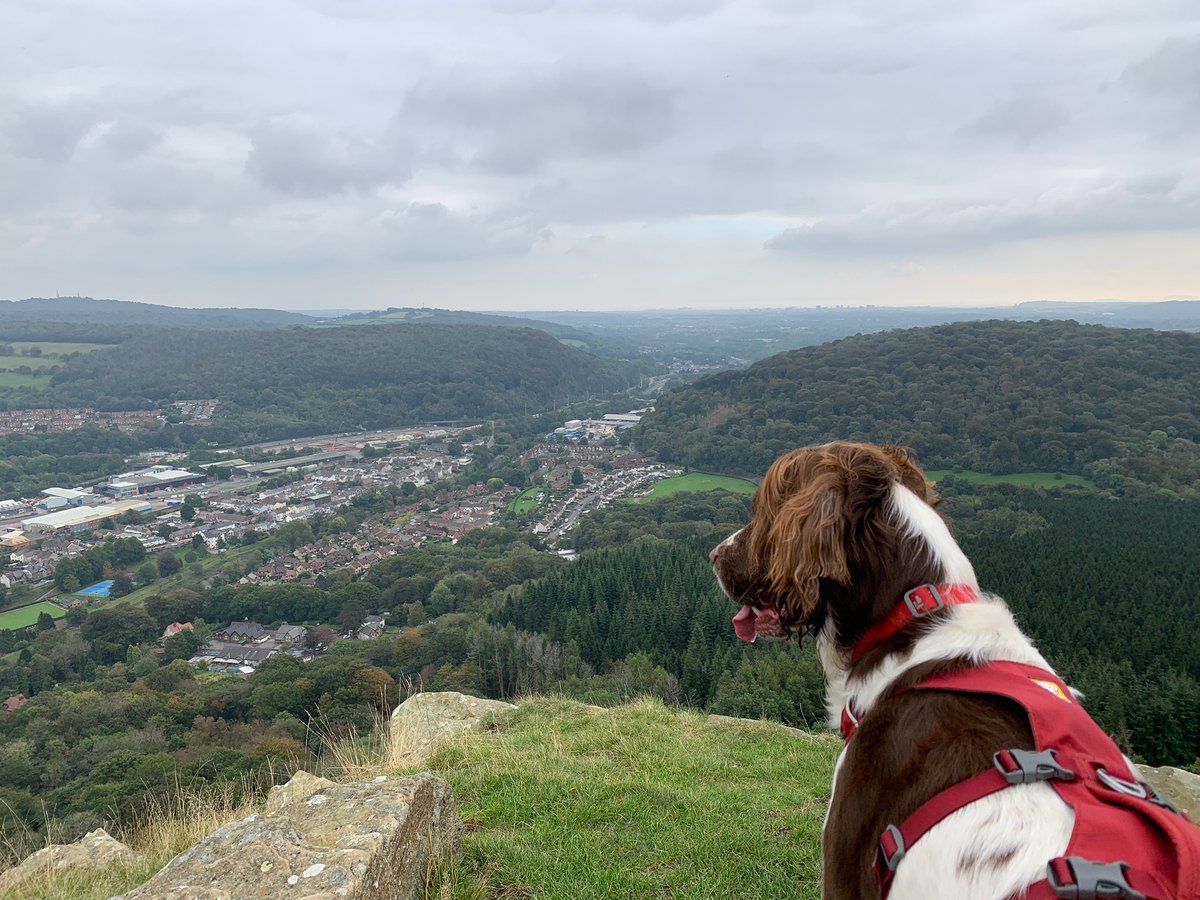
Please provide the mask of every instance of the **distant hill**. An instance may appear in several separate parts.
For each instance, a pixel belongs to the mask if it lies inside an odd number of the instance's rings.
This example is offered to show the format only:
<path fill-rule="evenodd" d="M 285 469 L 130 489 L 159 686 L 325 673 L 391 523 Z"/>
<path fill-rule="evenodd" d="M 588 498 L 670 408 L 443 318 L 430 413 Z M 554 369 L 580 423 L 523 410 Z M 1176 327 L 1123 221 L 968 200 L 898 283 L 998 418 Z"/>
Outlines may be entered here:
<path fill-rule="evenodd" d="M 1073 322 L 972 322 L 859 336 L 779 354 L 742 370 L 717 373 L 661 397 L 657 411 L 639 426 L 636 441 L 667 461 L 715 472 L 759 477 L 778 454 L 799 446 L 837 439 L 897 442 L 915 448 L 927 468 L 961 467 L 991 473 L 1041 471 L 1086 474 L 1103 487 L 1128 495 L 1157 490 L 1185 497 L 1200 497 L 1200 383 L 1200 334 L 1112 329 Z"/>
<path fill-rule="evenodd" d="M 271 329 L 299 325 L 313 324 L 314 318 L 298 313 L 267 309 L 212 308 L 179 308 L 132 301 L 100 300 L 83 297 L 35 298 L 12 301 L 0 301 L 0 324 L 12 322 L 47 322 L 106 325 L 147 325 L 217 329 Z"/>
<path fill-rule="evenodd" d="M 601 334 L 587 328 L 510 313 L 495 314 L 433 308 L 393 307 L 385 310 L 356 312 L 324 319 L 319 324 L 323 326 L 382 326 L 439 324 L 450 325 L 481 325 L 510 328 L 530 328 L 543 331 L 565 342 L 599 355 L 622 358 L 636 357 L 636 348 L 626 340 L 610 335 Z"/>
<path fill-rule="evenodd" d="M 884 305 L 803 307 L 760 309 L 672 309 L 613 312 L 567 311 L 537 313 L 539 320 L 584 329 L 599 337 L 636 347 L 639 354 L 666 361 L 681 361 L 711 367 L 740 366 L 785 351 L 860 334 L 965 321 L 1059 319 L 1121 327 L 1200 331 L 1200 300 L 1156 302 L 1063 302 L 1037 301 L 1010 306 L 982 307 L 891 307 Z"/>
<path fill-rule="evenodd" d="M 591 394 L 606 395 L 634 385 L 639 378 L 634 365 L 597 358 L 535 330 L 458 325 L 421 325 L 402 328 L 345 328 L 231 332 L 163 330 L 135 334 L 118 348 L 98 350 L 66 361 L 56 370 L 49 389 L 21 396 L 22 405 L 92 405 L 104 408 L 130 408 L 185 398 L 207 397 L 220 400 L 211 438 L 240 441 L 412 423 L 539 411 Z"/>

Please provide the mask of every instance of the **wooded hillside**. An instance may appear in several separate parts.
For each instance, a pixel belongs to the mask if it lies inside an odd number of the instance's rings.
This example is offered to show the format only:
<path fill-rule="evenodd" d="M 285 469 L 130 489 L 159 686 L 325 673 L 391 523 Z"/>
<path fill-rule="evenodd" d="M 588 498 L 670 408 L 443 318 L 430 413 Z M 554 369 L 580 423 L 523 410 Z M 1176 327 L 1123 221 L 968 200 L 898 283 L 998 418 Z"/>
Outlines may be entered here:
<path fill-rule="evenodd" d="M 406 327 L 291 329 L 267 332 L 213 332 L 166 330 L 135 334 L 119 347 L 70 359 L 57 370 L 49 389 L 21 398 L 24 405 L 90 405 L 99 408 L 135 408 L 178 399 L 210 397 L 220 400 L 215 423 L 234 433 L 213 438 L 241 440 L 378 427 L 432 420 L 475 418 L 555 406 L 574 398 L 620 390 L 637 381 L 632 365 L 600 360 L 536 330 L 470 326 L 415 325 Z"/>
<path fill-rule="evenodd" d="M 645 448 L 657 451 L 664 460 L 704 470 L 759 477 L 779 454 L 795 447 L 837 439 L 900 443 L 915 448 L 928 469 L 958 467 L 992 473 L 1042 471 L 1086 474 L 1104 488 L 1134 496 L 1160 492 L 1186 497 L 1200 496 L 1200 410 L 1196 400 L 1200 370 L 1200 334 L 1112 329 L 1060 321 L 1031 323 L 990 321 L 921 328 L 855 337 L 780 354 L 742 370 L 717 373 L 661 397 L 656 413 L 643 421 L 636 440 Z"/>

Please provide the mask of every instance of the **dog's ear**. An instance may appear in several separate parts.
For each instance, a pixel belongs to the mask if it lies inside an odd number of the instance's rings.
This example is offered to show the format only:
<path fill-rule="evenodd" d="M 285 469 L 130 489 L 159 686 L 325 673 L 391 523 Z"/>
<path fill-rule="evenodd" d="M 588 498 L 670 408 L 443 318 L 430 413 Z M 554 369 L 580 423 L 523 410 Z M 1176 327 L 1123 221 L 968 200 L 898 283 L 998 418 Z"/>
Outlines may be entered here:
<path fill-rule="evenodd" d="M 799 474 L 786 464 L 776 474 L 779 480 L 774 486 L 763 485 L 768 490 L 782 491 L 768 527 L 755 531 L 752 537 L 751 553 L 770 580 L 773 594 L 780 599 L 791 614 L 787 618 L 800 622 L 807 621 L 818 605 L 819 579 L 826 578 L 846 585 L 850 579 L 845 550 L 847 498 L 845 472 L 831 467 Z"/>
<path fill-rule="evenodd" d="M 893 445 L 884 445 L 879 448 L 883 453 L 895 463 L 901 483 L 931 504 L 936 503 L 936 494 L 932 486 L 917 463 L 915 451 L 908 447 Z"/>

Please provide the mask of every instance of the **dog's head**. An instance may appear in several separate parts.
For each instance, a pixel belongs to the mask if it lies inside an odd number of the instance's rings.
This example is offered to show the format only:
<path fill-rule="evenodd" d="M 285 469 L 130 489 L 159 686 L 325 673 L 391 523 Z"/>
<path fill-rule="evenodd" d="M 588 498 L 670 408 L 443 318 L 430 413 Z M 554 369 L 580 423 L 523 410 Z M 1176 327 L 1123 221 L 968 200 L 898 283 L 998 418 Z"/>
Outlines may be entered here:
<path fill-rule="evenodd" d="M 955 578 L 970 568 L 935 509 L 936 495 L 907 450 L 898 447 L 851 443 L 834 443 L 793 451 L 779 458 L 769 469 L 755 497 L 751 523 L 716 547 L 710 555 L 721 588 L 742 607 L 733 621 L 738 636 L 749 641 L 758 636 L 790 636 L 821 628 L 831 616 L 839 644 L 849 645 L 897 603 L 905 590 L 916 585 Z"/>

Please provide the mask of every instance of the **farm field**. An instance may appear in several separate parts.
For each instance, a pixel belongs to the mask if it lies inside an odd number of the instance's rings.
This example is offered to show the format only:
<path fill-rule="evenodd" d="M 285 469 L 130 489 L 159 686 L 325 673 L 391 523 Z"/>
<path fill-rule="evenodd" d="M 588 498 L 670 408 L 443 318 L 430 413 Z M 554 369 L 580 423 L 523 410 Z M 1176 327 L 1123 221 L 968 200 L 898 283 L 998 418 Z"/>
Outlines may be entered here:
<path fill-rule="evenodd" d="M 747 480 L 725 476 L 694 472 L 684 475 L 665 479 L 656 483 L 653 488 L 641 501 L 659 499 L 683 492 L 698 492 L 722 489 L 752 495 L 757 489 L 757 485 Z"/>
<path fill-rule="evenodd" d="M 1020 486 L 1041 488 L 1072 487 L 1095 489 L 1094 483 L 1081 476 L 1042 472 L 1038 473 L 1017 473 L 1006 475 L 995 475 L 970 471 L 933 470 L 925 472 L 928 478 L 936 482 L 948 476 L 959 478 L 969 482 L 986 485 L 1009 484 Z"/>
<path fill-rule="evenodd" d="M 0 630 L 11 630 L 23 628 L 36 624 L 40 614 L 45 611 L 53 618 L 57 619 L 66 615 L 65 610 L 53 604 L 46 602 L 40 602 L 32 605 L 11 610 L 0 613 Z"/>

